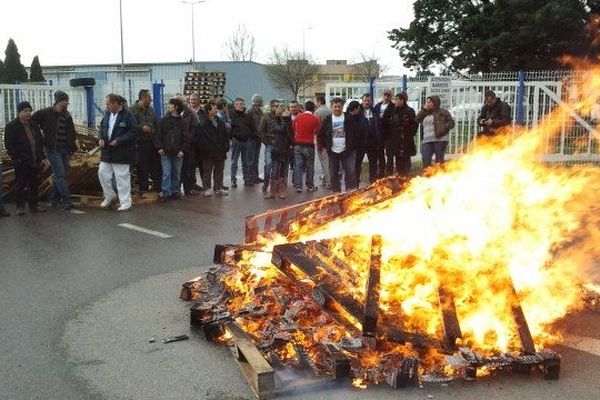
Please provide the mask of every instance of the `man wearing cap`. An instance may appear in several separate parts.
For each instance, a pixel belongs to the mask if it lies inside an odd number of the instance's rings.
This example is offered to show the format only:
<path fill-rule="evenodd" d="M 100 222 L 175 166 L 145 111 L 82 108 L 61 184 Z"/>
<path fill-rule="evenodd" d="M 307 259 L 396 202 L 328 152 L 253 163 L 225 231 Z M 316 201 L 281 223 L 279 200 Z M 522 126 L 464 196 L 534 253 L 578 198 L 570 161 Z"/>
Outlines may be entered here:
<path fill-rule="evenodd" d="M 72 208 L 71 197 L 66 176 L 69 166 L 70 155 L 75 152 L 77 148 L 75 142 L 76 134 L 72 116 L 68 111 L 69 101 L 69 96 L 64 92 L 59 90 L 54 93 L 54 106 L 39 110 L 33 114 L 31 120 L 38 124 L 43 132 L 44 142 L 44 150 L 49 161 L 53 172 L 53 185 L 51 197 L 51 203 L 53 207 L 58 208 L 60 207 L 68 210 Z"/>
<path fill-rule="evenodd" d="M 12 159 L 15 171 L 17 215 L 25 215 L 25 203 L 27 202 L 31 212 L 36 213 L 45 212 L 46 210 L 38 205 L 38 197 L 39 175 L 41 162 L 44 158 L 43 143 L 43 138 L 38 124 L 32 120 L 32 107 L 29 102 L 23 101 L 17 105 L 18 117 L 6 125 L 5 132 L 5 146 L 9 155 Z"/>
<path fill-rule="evenodd" d="M 101 149 L 101 160 L 98 171 L 99 180 L 103 190 L 104 199 L 101 204 L 101 208 L 108 208 L 117 196 L 112 185 L 112 179 L 114 174 L 120 205 L 117 211 L 128 211 L 132 208 L 131 192 L 130 167 L 136 134 L 137 126 L 136 118 L 132 112 L 124 107 L 123 98 L 115 94 L 108 94 L 106 98 L 106 112 L 101 125 L 99 136 L 99 145 Z"/>

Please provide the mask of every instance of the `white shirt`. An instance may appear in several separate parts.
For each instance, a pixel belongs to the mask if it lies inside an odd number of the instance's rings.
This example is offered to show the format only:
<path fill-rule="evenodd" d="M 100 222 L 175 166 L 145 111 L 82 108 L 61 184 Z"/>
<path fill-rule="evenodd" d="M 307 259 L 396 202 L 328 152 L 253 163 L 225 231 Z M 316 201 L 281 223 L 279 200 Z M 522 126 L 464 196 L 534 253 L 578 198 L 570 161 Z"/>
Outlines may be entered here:
<path fill-rule="evenodd" d="M 109 117 L 108 134 L 109 141 L 110 140 L 112 140 L 112 135 L 113 131 L 116 121 L 118 115 L 118 111 L 117 113 L 111 113 Z"/>
<path fill-rule="evenodd" d="M 423 138 L 422 143 L 426 143 L 431 142 L 438 141 L 438 140 L 435 135 L 434 122 L 433 115 L 429 115 L 424 118 L 422 123 L 423 131 Z"/>
<path fill-rule="evenodd" d="M 379 117 L 382 118 L 383 118 L 383 115 L 386 109 L 390 103 L 389 102 L 387 103 L 381 103 L 380 109 L 380 113 Z"/>
<path fill-rule="evenodd" d="M 344 128 L 344 113 L 338 117 L 331 115 L 332 121 L 332 146 L 331 150 L 335 153 L 342 153 L 346 148 L 346 134 Z"/>

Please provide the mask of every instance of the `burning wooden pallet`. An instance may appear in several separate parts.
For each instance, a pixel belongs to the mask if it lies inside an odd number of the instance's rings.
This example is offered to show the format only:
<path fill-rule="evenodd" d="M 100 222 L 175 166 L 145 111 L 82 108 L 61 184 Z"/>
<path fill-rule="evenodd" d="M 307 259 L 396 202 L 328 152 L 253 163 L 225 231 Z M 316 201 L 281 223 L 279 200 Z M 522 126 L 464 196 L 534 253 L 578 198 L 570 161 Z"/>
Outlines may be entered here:
<path fill-rule="evenodd" d="M 226 305 L 238 295 L 223 282 L 253 253 L 265 251 L 254 245 L 219 245 L 215 247 L 214 261 L 221 266 L 212 268 L 200 279 L 184 283 L 181 298 L 187 300 L 197 300 L 190 309 L 190 324 L 202 330 L 209 341 L 229 342 L 242 372 L 259 398 L 266 398 L 294 390 L 319 387 L 350 379 L 359 386 L 363 382 L 387 382 L 393 389 L 415 384 L 420 380 L 437 380 L 449 367 L 453 378 L 475 379 L 481 372 L 492 370 L 527 371 L 539 368 L 546 379 L 558 379 L 560 371 L 560 355 L 550 350 L 536 351 L 515 290 L 512 310 L 521 343 L 521 352 L 484 355 L 465 347 L 458 347 L 456 343 L 461 336 L 460 324 L 453 301 L 451 288 L 439 287 L 439 306 L 444 328 L 443 337 L 432 337 L 422 333 L 404 331 L 400 321 L 389 321 L 379 310 L 379 291 L 381 238 L 376 236 L 371 239 L 372 248 L 364 301 L 358 301 L 345 293 L 337 278 L 340 271 L 351 271 L 345 261 L 335 256 L 329 249 L 327 241 L 285 244 L 274 247 L 271 256 L 272 263 L 281 273 L 268 285 L 260 283 L 255 286 L 251 294 L 258 297 L 255 306 L 231 313 Z M 314 326 L 324 321 L 343 328 L 347 335 L 337 342 L 325 340 L 307 346 L 296 336 L 305 331 L 314 334 L 313 327 L 302 327 L 302 322 L 294 317 L 305 310 L 314 315 Z M 430 370 L 419 362 L 433 351 L 445 354 L 444 368 Z M 367 368 L 361 365 L 361 358 L 372 356 L 374 350 L 383 354 L 379 364 Z M 274 299 L 280 309 L 265 308 Z M 252 331 L 248 326 L 265 324 L 260 330 Z M 281 349 L 291 349 L 292 357 Z M 289 380 L 285 376 L 296 376 L 296 380 Z M 397 352 L 398 348 L 406 348 L 405 352 Z M 268 321 L 280 321 L 270 326 Z M 419 369 L 426 371 L 419 376 Z M 385 349 L 396 349 L 386 353 Z"/>

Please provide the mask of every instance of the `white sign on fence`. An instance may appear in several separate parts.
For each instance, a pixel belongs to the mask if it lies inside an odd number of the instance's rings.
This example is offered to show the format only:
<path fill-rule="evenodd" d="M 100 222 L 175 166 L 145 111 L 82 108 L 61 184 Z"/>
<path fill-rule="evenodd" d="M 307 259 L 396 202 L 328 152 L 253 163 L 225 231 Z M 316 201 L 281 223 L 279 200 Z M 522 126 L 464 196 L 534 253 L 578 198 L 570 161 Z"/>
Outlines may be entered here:
<path fill-rule="evenodd" d="M 436 95 L 440 97 L 441 103 L 441 107 L 447 109 L 451 108 L 451 77 L 429 77 L 429 83 L 427 92 L 427 96 Z"/>

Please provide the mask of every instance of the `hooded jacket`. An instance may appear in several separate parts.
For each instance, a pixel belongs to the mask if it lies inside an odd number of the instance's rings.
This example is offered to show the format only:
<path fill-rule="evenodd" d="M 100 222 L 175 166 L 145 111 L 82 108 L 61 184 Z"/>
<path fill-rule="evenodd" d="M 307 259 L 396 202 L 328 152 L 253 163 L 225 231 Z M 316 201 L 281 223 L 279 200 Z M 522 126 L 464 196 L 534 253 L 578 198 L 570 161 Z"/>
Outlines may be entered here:
<path fill-rule="evenodd" d="M 432 115 L 433 119 L 435 135 L 436 139 L 444 141 L 448 140 L 447 136 L 450 130 L 454 127 L 455 123 L 451 115 L 447 110 L 440 107 L 441 101 L 439 96 L 434 95 L 428 97 L 434 105 L 433 110 L 430 111 L 422 108 L 416 117 L 417 123 L 421 124 L 420 132 L 422 140 L 423 136 L 423 129 L 422 122 L 427 116 Z"/>

